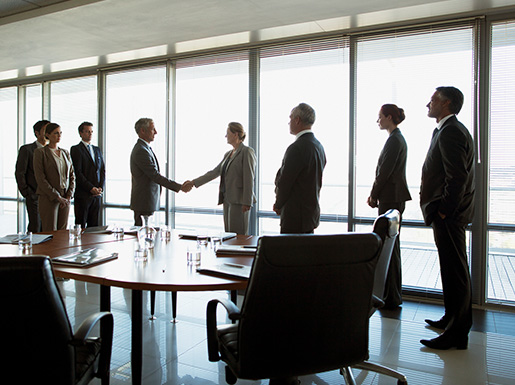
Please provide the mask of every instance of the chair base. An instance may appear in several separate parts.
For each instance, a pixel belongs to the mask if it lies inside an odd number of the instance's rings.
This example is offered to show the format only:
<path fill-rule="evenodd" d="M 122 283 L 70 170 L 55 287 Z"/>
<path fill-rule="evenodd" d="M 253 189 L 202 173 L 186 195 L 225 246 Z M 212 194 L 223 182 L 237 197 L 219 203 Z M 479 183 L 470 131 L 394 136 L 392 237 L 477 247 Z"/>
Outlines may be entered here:
<path fill-rule="evenodd" d="M 374 363 L 368 361 L 364 361 L 364 362 L 354 365 L 353 368 L 359 369 L 376 372 L 377 373 L 386 375 L 397 379 L 397 385 L 408 385 L 407 378 L 403 374 L 380 364 Z"/>

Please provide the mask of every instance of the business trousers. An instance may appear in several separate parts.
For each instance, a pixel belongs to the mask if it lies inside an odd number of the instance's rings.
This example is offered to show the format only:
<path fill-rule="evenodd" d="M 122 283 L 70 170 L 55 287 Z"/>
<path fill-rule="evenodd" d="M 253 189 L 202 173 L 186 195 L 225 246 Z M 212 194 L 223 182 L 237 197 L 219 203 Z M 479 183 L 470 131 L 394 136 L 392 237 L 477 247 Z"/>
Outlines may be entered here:
<path fill-rule="evenodd" d="M 149 216 L 151 216 L 155 213 L 153 212 L 138 212 L 134 211 L 134 226 L 143 226 L 143 219 L 142 217 L 146 215 Z"/>
<path fill-rule="evenodd" d="M 83 197 L 75 198 L 74 203 L 75 224 L 81 224 L 82 228 L 98 226 L 99 224 L 99 216 L 101 201 L 101 197 L 97 196 L 91 196 L 89 197 Z"/>
<path fill-rule="evenodd" d="M 395 241 L 385 284 L 384 298 L 383 299 L 385 303 L 385 308 L 394 308 L 402 304 L 402 264 L 401 260 L 400 237 L 401 219 L 399 224 L 399 233 Z M 401 215 L 401 218 L 405 208 L 405 202 L 389 202 L 381 203 L 380 201 L 378 209 L 379 216 L 391 209 L 397 209 Z"/>
<path fill-rule="evenodd" d="M 61 208 L 58 202 L 50 201 L 46 195 L 39 195 L 39 211 L 41 219 L 42 227 L 42 231 L 46 232 L 58 230 L 67 230 L 69 211 L 70 207 L 66 206 Z"/>
<path fill-rule="evenodd" d="M 238 204 L 231 204 L 224 202 L 223 206 L 224 228 L 226 232 L 233 232 L 237 234 L 248 235 L 249 222 L 249 218 L 250 210 L 242 213 L 242 205 Z"/>
<path fill-rule="evenodd" d="M 38 199 L 39 199 L 37 195 L 30 195 L 25 198 L 25 202 L 28 216 L 28 226 L 27 231 L 34 233 L 38 233 L 41 232 L 41 221 L 39 213 L 39 208 Z"/>
<path fill-rule="evenodd" d="M 446 333 L 451 333 L 459 336 L 468 335 L 472 324 L 471 282 L 466 250 L 465 226 L 457 223 L 450 218 L 443 219 L 437 214 L 432 224 L 435 241 L 438 251 L 443 291 L 445 311 L 444 318 L 448 319 L 449 323 L 446 329 Z"/>

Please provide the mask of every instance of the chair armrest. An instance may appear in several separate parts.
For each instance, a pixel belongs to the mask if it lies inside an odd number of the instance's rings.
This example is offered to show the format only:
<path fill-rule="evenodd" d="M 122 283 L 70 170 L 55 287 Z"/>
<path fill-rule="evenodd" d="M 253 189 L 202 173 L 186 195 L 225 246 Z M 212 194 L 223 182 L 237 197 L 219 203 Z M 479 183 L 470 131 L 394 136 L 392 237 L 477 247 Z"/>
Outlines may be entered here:
<path fill-rule="evenodd" d="M 113 334 L 113 316 L 111 312 L 97 312 L 87 317 L 82 323 L 74 334 L 74 338 L 70 341 L 70 345 L 77 346 L 83 345 L 94 327 L 101 320 L 100 334 L 101 344 L 100 350 L 99 365 L 97 373 L 101 376 L 102 373 L 107 373 L 110 369 Z"/>
<path fill-rule="evenodd" d="M 233 302 L 222 299 L 214 299 L 208 302 L 206 314 L 207 337 L 208 349 L 208 357 L 210 362 L 216 362 L 220 360 L 217 332 L 217 305 L 222 304 L 228 313 L 229 318 L 232 320 L 236 320 L 240 319 L 240 310 Z"/>

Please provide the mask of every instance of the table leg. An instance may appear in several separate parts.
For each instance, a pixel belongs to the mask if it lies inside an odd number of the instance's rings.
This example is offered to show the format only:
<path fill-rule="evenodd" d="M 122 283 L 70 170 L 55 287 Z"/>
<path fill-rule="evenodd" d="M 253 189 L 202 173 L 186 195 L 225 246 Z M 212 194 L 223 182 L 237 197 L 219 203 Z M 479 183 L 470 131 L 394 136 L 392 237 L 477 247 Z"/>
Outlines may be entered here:
<path fill-rule="evenodd" d="M 132 382 L 133 385 L 141 385 L 142 381 L 142 335 L 143 315 L 142 290 L 132 290 L 132 343 L 131 360 Z"/>
<path fill-rule="evenodd" d="M 110 311 L 111 309 L 111 293 L 110 286 L 108 286 L 100 285 L 100 311 Z M 110 375 L 108 374 L 107 376 L 102 378 L 101 380 L 101 384 L 104 385 L 109 385 L 109 381 Z M 102 336 L 102 330 L 105 326 L 105 321 L 103 318 L 100 322 L 101 334 Z"/>
<path fill-rule="evenodd" d="M 172 300 L 172 323 L 176 323 L 177 309 L 177 291 L 173 291 L 171 292 Z"/>

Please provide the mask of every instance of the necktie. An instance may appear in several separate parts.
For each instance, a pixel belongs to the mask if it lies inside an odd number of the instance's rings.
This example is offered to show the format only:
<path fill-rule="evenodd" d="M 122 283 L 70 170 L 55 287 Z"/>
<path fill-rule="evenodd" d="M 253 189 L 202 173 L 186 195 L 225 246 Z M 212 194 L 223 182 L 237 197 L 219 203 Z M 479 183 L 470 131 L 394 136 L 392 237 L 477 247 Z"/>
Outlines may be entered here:
<path fill-rule="evenodd" d="M 96 163 L 95 161 L 95 157 L 93 149 L 91 145 L 89 143 L 87 146 L 90 154 L 94 163 Z"/>

